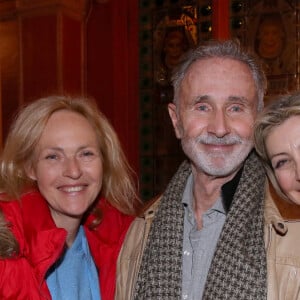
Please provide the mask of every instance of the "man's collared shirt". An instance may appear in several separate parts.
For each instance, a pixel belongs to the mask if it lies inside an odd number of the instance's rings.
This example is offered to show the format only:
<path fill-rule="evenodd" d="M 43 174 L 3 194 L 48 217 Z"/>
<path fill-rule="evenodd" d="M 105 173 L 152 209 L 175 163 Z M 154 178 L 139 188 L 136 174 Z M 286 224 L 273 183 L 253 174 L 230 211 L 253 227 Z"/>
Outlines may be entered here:
<path fill-rule="evenodd" d="M 182 201 L 185 209 L 184 220 L 183 254 L 183 266 L 182 270 L 183 274 L 182 279 L 182 299 L 195 300 L 201 300 L 207 276 L 219 237 L 226 219 L 226 213 L 221 198 L 218 199 L 212 208 L 205 212 L 202 217 L 203 225 L 200 231 L 198 230 L 193 207 L 193 175 L 191 174 L 188 179 L 185 188 Z"/>

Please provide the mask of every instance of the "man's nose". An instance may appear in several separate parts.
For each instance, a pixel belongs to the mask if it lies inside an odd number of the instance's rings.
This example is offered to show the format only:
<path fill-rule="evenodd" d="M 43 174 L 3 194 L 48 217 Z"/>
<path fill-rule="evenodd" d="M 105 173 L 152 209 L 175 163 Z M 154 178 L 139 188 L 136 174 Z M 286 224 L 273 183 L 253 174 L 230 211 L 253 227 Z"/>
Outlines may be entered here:
<path fill-rule="evenodd" d="M 230 131 L 228 116 L 221 110 L 217 110 L 219 111 L 215 111 L 210 118 L 209 123 L 207 129 L 208 133 L 214 134 L 214 135 L 218 137 L 222 137 L 228 134 Z"/>

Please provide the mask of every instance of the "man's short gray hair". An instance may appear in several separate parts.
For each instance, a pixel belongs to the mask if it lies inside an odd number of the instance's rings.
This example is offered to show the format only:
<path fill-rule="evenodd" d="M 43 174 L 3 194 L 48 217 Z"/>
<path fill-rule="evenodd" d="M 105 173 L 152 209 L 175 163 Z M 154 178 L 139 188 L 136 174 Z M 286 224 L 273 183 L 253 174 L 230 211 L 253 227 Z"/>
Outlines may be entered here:
<path fill-rule="evenodd" d="M 179 92 L 181 87 L 182 82 L 190 67 L 193 63 L 197 61 L 215 57 L 220 58 L 229 58 L 243 63 L 248 66 L 253 77 L 255 83 L 258 102 L 258 111 L 262 110 L 264 103 L 264 97 L 267 86 L 267 80 L 263 70 L 261 62 L 257 56 L 252 52 L 242 48 L 238 40 L 228 40 L 224 41 L 209 41 L 201 44 L 195 48 L 187 52 L 183 57 L 181 61 L 176 68 L 175 68 L 171 79 L 174 90 L 174 96 L 173 103 L 178 103 Z"/>

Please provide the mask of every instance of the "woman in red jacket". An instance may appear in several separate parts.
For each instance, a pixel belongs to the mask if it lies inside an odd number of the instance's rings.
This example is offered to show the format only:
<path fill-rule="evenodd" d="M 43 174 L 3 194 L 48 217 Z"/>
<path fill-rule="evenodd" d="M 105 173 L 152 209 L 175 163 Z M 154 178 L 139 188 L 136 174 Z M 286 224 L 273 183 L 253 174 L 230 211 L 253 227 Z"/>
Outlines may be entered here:
<path fill-rule="evenodd" d="M 108 121 L 98 110 L 96 105 L 86 99 L 54 96 L 35 101 L 23 109 L 12 126 L 5 145 L 0 166 L 0 183 L 3 194 L 0 206 L 5 217 L 6 227 L 14 235 L 9 237 L 13 245 L 0 260 L 0 299 L 62 299 L 109 300 L 114 298 L 117 257 L 128 227 L 137 211 L 140 203 L 137 197 L 130 169 L 120 146 L 117 136 Z"/>

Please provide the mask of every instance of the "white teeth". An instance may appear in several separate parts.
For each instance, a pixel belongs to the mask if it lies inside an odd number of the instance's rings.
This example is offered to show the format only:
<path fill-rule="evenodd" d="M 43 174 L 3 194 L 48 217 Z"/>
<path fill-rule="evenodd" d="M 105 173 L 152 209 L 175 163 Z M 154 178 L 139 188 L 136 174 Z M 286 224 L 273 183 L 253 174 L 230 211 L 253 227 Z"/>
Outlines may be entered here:
<path fill-rule="evenodd" d="M 78 192 L 84 189 L 83 188 L 82 186 L 77 186 L 75 187 L 67 187 L 63 188 L 63 191 L 71 193 L 72 192 Z"/>

